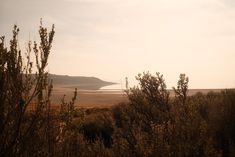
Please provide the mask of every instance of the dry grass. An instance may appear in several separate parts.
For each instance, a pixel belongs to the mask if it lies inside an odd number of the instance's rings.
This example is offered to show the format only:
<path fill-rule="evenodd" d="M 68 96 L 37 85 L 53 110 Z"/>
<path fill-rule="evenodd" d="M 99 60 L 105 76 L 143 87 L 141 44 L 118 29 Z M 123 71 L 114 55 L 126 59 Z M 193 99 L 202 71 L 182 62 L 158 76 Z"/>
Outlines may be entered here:
<path fill-rule="evenodd" d="M 117 104 L 121 102 L 127 101 L 127 98 L 124 92 L 118 91 L 110 91 L 90 90 L 79 90 L 78 88 L 78 95 L 75 106 L 78 108 L 93 108 L 91 107 L 105 108 L 110 107 Z M 52 99 L 53 108 L 59 105 L 64 94 L 65 96 L 66 94 L 66 100 L 71 100 L 71 99 L 73 95 L 73 88 L 69 88 L 60 86 L 55 86 L 53 90 Z M 198 92 L 204 93 L 205 94 L 211 91 L 218 92 L 222 90 L 223 89 L 190 89 L 188 95 L 192 95 Z M 172 89 L 170 92 L 170 96 L 173 97 L 174 95 Z"/>
<path fill-rule="evenodd" d="M 79 108 L 85 108 L 96 107 L 103 108 L 110 107 L 121 102 L 126 101 L 127 101 L 127 97 L 125 96 L 124 92 L 116 91 L 109 91 L 89 90 L 79 90 L 78 88 L 78 94 L 75 106 Z M 63 96 L 64 95 L 66 95 L 65 100 L 71 100 L 71 99 L 73 95 L 73 89 L 71 88 L 66 88 L 60 87 L 56 86 L 58 87 L 54 87 L 52 97 L 52 104 L 58 104 L 60 103 Z"/>

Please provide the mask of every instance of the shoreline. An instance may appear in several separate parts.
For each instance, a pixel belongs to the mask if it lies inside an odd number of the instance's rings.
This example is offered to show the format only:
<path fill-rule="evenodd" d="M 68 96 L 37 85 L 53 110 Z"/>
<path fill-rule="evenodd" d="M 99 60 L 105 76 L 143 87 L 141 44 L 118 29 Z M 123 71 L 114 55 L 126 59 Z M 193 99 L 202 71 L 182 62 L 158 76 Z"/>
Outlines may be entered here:
<path fill-rule="evenodd" d="M 115 90 L 110 89 L 106 90 L 102 89 L 100 90 L 78 90 L 77 93 L 77 97 L 75 105 L 77 107 L 86 107 L 96 107 L 101 108 L 110 107 L 118 104 L 124 102 L 128 101 L 128 99 L 124 91 L 125 90 L 121 90 L 113 89 Z M 69 102 L 73 96 L 74 92 L 74 89 L 70 88 L 71 89 L 68 88 L 54 87 L 51 99 L 54 106 L 58 106 L 61 102 L 62 97 L 66 94 L 65 100 Z M 188 95 L 190 96 L 195 94 L 198 92 L 205 94 L 211 91 L 214 92 L 219 92 L 225 89 L 189 89 Z M 170 94 L 170 97 L 174 97 L 174 93 L 173 90 L 169 90 Z"/>

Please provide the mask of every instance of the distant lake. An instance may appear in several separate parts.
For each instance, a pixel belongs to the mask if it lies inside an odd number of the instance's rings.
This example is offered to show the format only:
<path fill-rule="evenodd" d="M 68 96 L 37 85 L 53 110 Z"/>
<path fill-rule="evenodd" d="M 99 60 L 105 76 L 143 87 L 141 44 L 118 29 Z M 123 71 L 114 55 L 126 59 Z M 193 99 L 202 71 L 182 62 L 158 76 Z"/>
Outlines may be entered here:
<path fill-rule="evenodd" d="M 124 86 L 123 88 L 121 84 L 112 84 L 114 85 L 105 86 L 99 89 L 99 91 L 121 91 L 125 89 Z"/>

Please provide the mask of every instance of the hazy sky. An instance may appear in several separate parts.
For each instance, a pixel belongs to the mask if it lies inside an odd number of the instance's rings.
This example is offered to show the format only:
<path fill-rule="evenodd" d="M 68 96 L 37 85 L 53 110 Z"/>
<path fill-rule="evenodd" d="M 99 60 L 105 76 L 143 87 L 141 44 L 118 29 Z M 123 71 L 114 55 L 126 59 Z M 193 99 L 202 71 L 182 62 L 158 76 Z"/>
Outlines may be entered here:
<path fill-rule="evenodd" d="M 25 44 L 29 39 L 34 40 L 38 40 L 38 29 L 40 18 L 43 18 L 44 25 L 50 27 L 54 22 L 56 29 L 55 38 L 49 64 L 49 72 L 57 74 L 95 76 L 110 81 L 120 82 L 127 75 L 132 83 L 135 76 L 142 71 L 159 72 L 163 74 L 167 82 L 168 88 L 175 86 L 180 73 L 185 73 L 190 77 L 190 88 L 226 88 L 235 87 L 235 0 L 0 0 L 0 35 L 6 35 L 8 42 L 13 24 L 17 24 L 20 28 L 21 49 L 25 50 Z"/>

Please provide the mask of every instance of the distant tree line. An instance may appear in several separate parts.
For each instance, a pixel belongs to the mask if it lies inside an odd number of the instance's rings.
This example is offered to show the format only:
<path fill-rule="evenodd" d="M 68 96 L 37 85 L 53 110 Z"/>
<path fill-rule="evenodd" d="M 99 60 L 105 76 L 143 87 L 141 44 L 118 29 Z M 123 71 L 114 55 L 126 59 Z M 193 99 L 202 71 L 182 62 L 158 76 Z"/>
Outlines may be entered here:
<path fill-rule="evenodd" d="M 231 89 L 222 91 L 221 93 L 210 92 L 206 94 L 198 93 L 192 96 L 187 96 L 189 78 L 184 74 L 180 74 L 179 81 L 174 89 L 175 97 L 170 97 L 163 76 L 159 73 L 153 75 L 147 72 L 136 76 L 139 85 L 132 88 L 127 87 L 126 93 L 128 101 L 109 108 L 76 109 L 74 104 L 77 96 L 77 91 L 75 88 L 74 97 L 67 103 L 63 97 L 60 103 L 58 109 L 52 109 L 50 99 L 53 87 L 52 82 L 48 77 L 47 66 L 54 36 L 54 24 L 49 32 L 41 23 L 39 29 L 40 43 L 29 41 L 26 53 L 22 53 L 18 45 L 18 37 L 19 29 L 15 25 L 13 29 L 13 36 L 8 49 L 5 45 L 5 41 L 4 37 L 0 37 L 0 156 L 11 156 L 15 157 L 34 156 L 51 156 L 72 157 L 76 156 L 87 157 L 204 157 L 231 157 L 235 156 L 235 91 Z M 32 68 L 36 68 L 36 74 L 32 75 Z M 35 62 L 30 61 L 34 54 Z"/>

